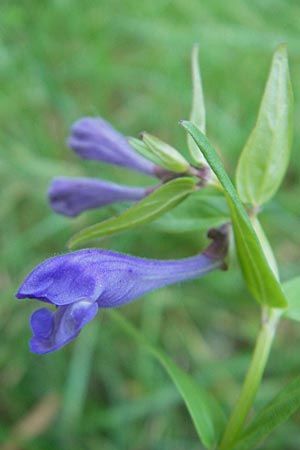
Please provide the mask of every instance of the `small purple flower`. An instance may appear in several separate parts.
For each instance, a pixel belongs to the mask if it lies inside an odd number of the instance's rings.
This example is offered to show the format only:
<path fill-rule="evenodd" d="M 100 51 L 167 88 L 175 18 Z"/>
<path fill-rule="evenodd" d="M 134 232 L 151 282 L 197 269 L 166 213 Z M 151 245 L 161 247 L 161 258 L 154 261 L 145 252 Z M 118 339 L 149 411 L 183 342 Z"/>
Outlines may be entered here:
<path fill-rule="evenodd" d="M 31 325 L 33 336 L 30 342 L 30 351 L 42 354 L 57 350 L 76 337 L 83 326 L 93 319 L 99 308 L 111 308 L 125 304 L 139 297 L 148 292 L 170 284 L 185 280 L 196 278 L 216 269 L 224 269 L 224 260 L 227 250 L 227 234 L 225 229 L 210 231 L 209 236 L 214 240 L 203 253 L 193 257 L 176 260 L 156 260 L 141 258 L 99 249 L 86 249 L 48 259 L 33 270 L 25 280 L 16 295 L 17 299 L 31 298 L 55 305 L 56 309 L 54 313 L 45 308 L 39 309 L 32 314 Z"/>
<path fill-rule="evenodd" d="M 82 212 L 90 209 L 102 207 L 111 204 L 119 202 L 139 200 L 145 197 L 148 193 L 148 189 L 144 188 L 124 186 L 102 180 L 87 178 L 78 178 L 58 177 L 53 179 L 48 191 L 48 197 L 51 208 L 56 212 L 68 216 L 77 216 Z"/>
<path fill-rule="evenodd" d="M 69 147 L 82 158 L 102 161 L 108 163 L 117 165 L 145 173 L 155 177 L 155 165 L 151 162 L 138 154 L 130 145 L 124 136 L 117 131 L 107 122 L 101 118 L 95 118 L 88 117 L 80 119 L 73 124 L 68 142 Z"/>

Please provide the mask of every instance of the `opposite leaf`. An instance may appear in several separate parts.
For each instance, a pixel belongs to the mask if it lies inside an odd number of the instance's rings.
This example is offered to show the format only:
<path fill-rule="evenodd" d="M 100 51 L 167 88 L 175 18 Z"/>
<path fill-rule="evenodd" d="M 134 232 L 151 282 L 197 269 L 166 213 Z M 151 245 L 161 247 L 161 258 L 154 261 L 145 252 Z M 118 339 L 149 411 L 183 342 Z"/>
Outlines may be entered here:
<path fill-rule="evenodd" d="M 258 302 L 264 305 L 279 308 L 284 308 L 287 304 L 280 285 L 276 278 L 267 261 L 256 234 L 252 226 L 249 218 L 238 196 L 234 187 L 225 170 L 219 157 L 207 138 L 201 132 L 195 125 L 187 121 L 183 121 L 182 124 L 187 130 L 201 149 L 208 163 L 222 185 L 230 211 L 234 232 L 238 257 L 245 280 L 249 290 Z"/>
<path fill-rule="evenodd" d="M 118 216 L 113 217 L 98 224 L 86 228 L 73 236 L 68 243 L 68 247 L 72 249 L 93 239 L 121 232 L 150 222 L 163 214 L 167 211 L 173 208 L 196 189 L 194 181 L 190 178 L 178 178 L 171 181 L 157 189 L 142 200 L 136 203 Z"/>
<path fill-rule="evenodd" d="M 243 202 L 258 206 L 264 204 L 274 195 L 281 183 L 286 171 L 290 156 L 290 152 L 292 133 L 292 92 L 289 74 L 287 50 L 285 44 L 281 44 L 274 53 L 270 72 L 260 107 L 257 121 L 246 143 L 239 160 L 236 176 L 238 193 Z"/>
<path fill-rule="evenodd" d="M 198 434 L 204 446 L 208 448 L 214 448 L 225 427 L 226 418 L 220 406 L 215 399 L 198 384 L 191 376 L 186 373 L 178 366 L 160 349 L 152 345 L 143 334 L 136 329 L 122 316 L 116 311 L 108 311 L 111 318 L 130 336 L 143 346 L 151 354 L 157 359 L 167 372 L 175 385 L 183 400 L 190 414 Z"/>

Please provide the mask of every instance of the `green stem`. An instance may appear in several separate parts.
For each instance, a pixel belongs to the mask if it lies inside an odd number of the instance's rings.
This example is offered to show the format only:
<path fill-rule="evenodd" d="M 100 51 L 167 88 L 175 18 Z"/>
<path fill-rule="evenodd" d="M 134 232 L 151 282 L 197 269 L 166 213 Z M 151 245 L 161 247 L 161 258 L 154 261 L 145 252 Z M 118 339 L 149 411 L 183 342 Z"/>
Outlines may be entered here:
<path fill-rule="evenodd" d="M 259 334 L 258 333 L 256 344 L 251 363 L 248 370 L 239 398 L 235 406 L 230 418 L 220 445 L 219 450 L 230 450 L 239 436 L 242 430 L 254 400 L 256 394 L 260 384 L 270 351 L 276 329 L 281 312 L 280 310 L 271 309 L 269 310 L 263 310 L 263 315 L 262 322 Z"/>

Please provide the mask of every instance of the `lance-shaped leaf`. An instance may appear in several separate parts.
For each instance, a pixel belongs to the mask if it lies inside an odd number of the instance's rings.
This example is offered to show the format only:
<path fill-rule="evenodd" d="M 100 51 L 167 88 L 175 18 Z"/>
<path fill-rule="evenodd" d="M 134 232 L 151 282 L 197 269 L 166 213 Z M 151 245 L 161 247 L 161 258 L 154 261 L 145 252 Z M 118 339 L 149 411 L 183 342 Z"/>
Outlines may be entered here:
<path fill-rule="evenodd" d="M 173 208 L 196 189 L 193 179 L 185 177 L 175 179 L 162 186 L 150 194 L 145 198 L 128 209 L 118 216 L 114 217 L 95 225 L 89 227 L 74 235 L 69 241 L 68 246 L 72 249 L 77 246 L 85 243 L 93 239 L 121 232 L 150 222 L 163 214 L 167 211 Z"/>
<path fill-rule="evenodd" d="M 170 171 L 177 173 L 184 173 L 188 171 L 190 166 L 183 156 L 174 148 L 168 144 L 156 137 L 148 133 L 144 132 L 141 135 L 141 136 L 144 143 L 148 149 L 148 154 L 145 148 L 143 150 L 143 156 L 145 156 L 149 159 L 155 162 L 159 159 L 159 165 L 164 168 Z M 136 147 L 138 152 L 140 150 Z"/>
<path fill-rule="evenodd" d="M 260 107 L 256 123 L 246 143 L 239 160 L 236 176 L 238 193 L 242 201 L 254 205 L 262 205 L 274 195 L 281 183 L 286 171 L 290 156 L 292 133 L 292 92 L 290 80 L 286 44 L 281 44 L 274 53 L 270 72 Z"/>
<path fill-rule="evenodd" d="M 205 134 L 206 129 L 205 104 L 200 71 L 199 64 L 199 44 L 194 44 L 192 51 L 191 65 L 192 71 L 192 85 L 193 89 L 192 106 L 190 117 L 190 121 L 198 126 L 201 131 Z M 189 134 L 188 134 L 187 138 L 188 146 L 191 156 L 196 164 L 201 166 L 205 164 L 205 159 L 201 151 Z"/>
<path fill-rule="evenodd" d="M 274 430 L 287 420 L 290 416 L 298 410 L 300 406 L 300 377 L 297 377 L 278 393 L 276 397 L 264 408 L 257 414 L 243 433 L 241 438 L 234 447 L 235 450 L 248 450 L 254 448 Z"/>
<path fill-rule="evenodd" d="M 202 151 L 208 163 L 223 187 L 230 211 L 232 220 L 238 257 L 243 274 L 249 290 L 259 303 L 273 307 L 282 308 L 287 306 L 286 300 L 280 285 L 267 261 L 259 241 L 248 216 L 229 177 L 226 172 L 219 157 L 207 138 L 201 132 L 195 125 L 187 121 L 183 121 L 182 125 L 186 128 Z"/>
<path fill-rule="evenodd" d="M 111 317 L 126 333 L 140 344 L 153 356 L 155 357 L 164 368 L 172 380 L 183 400 L 190 414 L 198 434 L 203 444 L 207 448 L 214 448 L 225 427 L 226 418 L 220 406 L 212 395 L 202 388 L 191 376 L 186 373 L 178 366 L 160 349 L 154 346 L 147 340 L 145 336 L 136 329 L 122 316 L 116 311 L 109 311 Z"/>
<path fill-rule="evenodd" d="M 300 321 L 300 276 L 283 283 L 283 289 L 287 298 L 288 306 L 287 310 L 284 313 L 284 317 L 297 321 Z"/>

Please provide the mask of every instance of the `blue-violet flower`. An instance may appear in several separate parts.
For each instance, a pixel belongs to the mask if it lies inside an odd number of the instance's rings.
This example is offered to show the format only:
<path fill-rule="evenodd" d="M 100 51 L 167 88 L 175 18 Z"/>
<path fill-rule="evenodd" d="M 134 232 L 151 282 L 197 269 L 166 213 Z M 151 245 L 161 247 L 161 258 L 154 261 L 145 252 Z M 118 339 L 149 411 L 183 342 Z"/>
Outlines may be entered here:
<path fill-rule="evenodd" d="M 217 269 L 224 268 L 224 260 L 227 249 L 227 233 L 223 228 L 218 230 L 211 230 L 208 235 L 214 240 L 202 254 L 193 257 L 175 260 L 156 260 L 141 258 L 99 249 L 86 249 L 48 259 L 33 270 L 25 280 L 16 295 L 17 299 L 31 298 L 55 305 L 57 310 L 53 313 L 45 307 L 34 312 L 31 317 L 31 325 L 33 336 L 30 342 L 30 351 L 42 354 L 54 351 L 62 347 L 77 336 L 83 326 L 93 319 L 99 308 L 111 308 L 125 304 L 139 297 L 148 292 L 173 283 L 198 277 Z"/>
<path fill-rule="evenodd" d="M 156 166 L 150 161 L 141 156 L 133 149 L 124 136 L 117 131 L 107 122 L 101 118 L 86 117 L 80 119 L 73 124 L 68 142 L 69 147 L 82 158 L 102 161 L 108 163 L 121 166 L 148 174 L 149 175 L 156 176 L 155 170 Z"/>
<path fill-rule="evenodd" d="M 139 200 L 145 197 L 150 190 L 146 188 L 136 187 L 131 187 L 117 184 L 98 179 L 88 178 L 78 178 L 58 177 L 53 179 L 48 191 L 48 197 L 51 208 L 56 212 L 64 215 L 73 217 L 78 215 L 82 212 L 90 209 L 103 207 L 118 202 Z"/>

